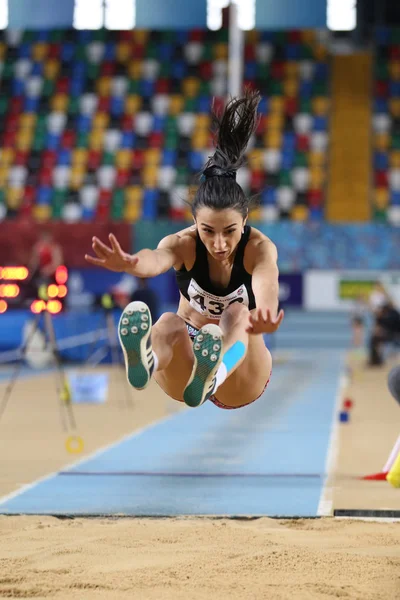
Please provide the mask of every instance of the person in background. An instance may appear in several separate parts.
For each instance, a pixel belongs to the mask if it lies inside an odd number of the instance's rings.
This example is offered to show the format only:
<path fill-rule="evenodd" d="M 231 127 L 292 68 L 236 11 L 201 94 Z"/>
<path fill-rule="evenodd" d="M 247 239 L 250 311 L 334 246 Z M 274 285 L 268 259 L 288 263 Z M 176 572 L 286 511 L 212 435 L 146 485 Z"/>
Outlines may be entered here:
<path fill-rule="evenodd" d="M 381 282 L 376 282 L 374 287 L 369 297 L 369 303 L 370 309 L 373 314 L 377 314 L 381 308 L 385 305 L 387 301 L 390 301 L 390 298 L 385 288 Z"/>
<path fill-rule="evenodd" d="M 28 265 L 33 279 L 42 283 L 52 283 L 55 279 L 56 268 L 63 264 L 63 253 L 61 247 L 54 239 L 52 235 L 49 231 L 44 230 L 40 234 L 39 238 L 32 250 L 32 257 Z"/>
<path fill-rule="evenodd" d="M 355 299 L 351 312 L 352 339 L 352 343 L 353 347 L 358 348 L 363 347 L 365 333 L 366 323 L 368 316 L 369 310 L 368 301 L 368 297 L 360 293 Z"/>
<path fill-rule="evenodd" d="M 400 344 L 400 314 L 391 301 L 388 301 L 375 311 L 375 321 L 369 343 L 369 359 L 368 366 L 380 366 L 384 364 L 383 345 L 389 343 L 396 343 Z"/>

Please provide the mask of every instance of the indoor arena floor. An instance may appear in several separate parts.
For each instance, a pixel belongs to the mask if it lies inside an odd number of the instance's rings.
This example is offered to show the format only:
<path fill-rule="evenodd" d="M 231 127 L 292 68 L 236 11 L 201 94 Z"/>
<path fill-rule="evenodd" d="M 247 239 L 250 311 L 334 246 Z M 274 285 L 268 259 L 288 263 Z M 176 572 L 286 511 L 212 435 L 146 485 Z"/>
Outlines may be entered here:
<path fill-rule="evenodd" d="M 354 358 L 350 383 L 343 376 L 348 357 L 338 351 L 293 351 L 275 364 L 272 379 L 262 399 L 241 410 L 223 411 L 210 404 L 196 409 L 186 409 L 166 397 L 154 383 L 143 393 L 127 389 L 122 369 L 110 371 L 110 396 L 104 405 L 75 405 L 77 431 L 66 433 L 61 428 L 54 372 L 20 377 L 0 424 L 0 574 L 0 597 L 153 598 L 324 598 L 334 595 L 352 598 L 399 599 L 400 593 L 400 491 L 383 482 L 362 482 L 359 477 L 381 469 L 399 433 L 399 409 L 385 388 L 386 369 L 368 371 Z M 73 432 L 84 439 L 84 451 L 80 455 L 66 453 L 65 439 Z M 374 517 L 375 522 L 341 519 L 309 519 L 334 514 L 334 510 Z M 336 416 L 346 394 L 354 400 L 349 422 L 340 424 Z M 0 390 L 2 396 L 9 372 L 3 371 Z M 392 517 L 376 522 L 384 514 Z"/>

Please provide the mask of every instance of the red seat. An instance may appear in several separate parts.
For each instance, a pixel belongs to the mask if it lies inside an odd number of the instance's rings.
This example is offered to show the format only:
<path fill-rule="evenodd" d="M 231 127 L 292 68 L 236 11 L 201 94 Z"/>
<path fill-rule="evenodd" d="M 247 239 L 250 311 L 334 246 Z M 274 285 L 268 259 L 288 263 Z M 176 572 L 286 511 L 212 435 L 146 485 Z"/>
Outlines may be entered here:
<path fill-rule="evenodd" d="M 118 40 L 121 42 L 130 42 L 132 38 L 132 34 L 131 31 L 125 30 L 118 32 Z"/>
<path fill-rule="evenodd" d="M 56 92 L 60 94 L 68 94 L 70 86 L 70 82 L 69 78 L 65 77 L 61 77 L 56 83 Z"/>
<path fill-rule="evenodd" d="M 132 116 L 124 114 L 121 119 L 120 128 L 121 126 L 122 131 L 128 132 L 133 131 L 134 123 L 134 119 Z"/>
<path fill-rule="evenodd" d="M 245 47 L 245 60 L 248 61 L 254 61 L 256 57 L 255 52 L 255 45 L 253 44 L 246 44 Z"/>
<path fill-rule="evenodd" d="M 308 152 L 309 150 L 309 142 L 310 144 L 309 136 L 305 135 L 300 135 L 296 136 L 296 149 L 301 152 Z"/>
<path fill-rule="evenodd" d="M 42 154 L 42 166 L 46 168 L 52 168 L 56 165 L 57 161 L 57 152 L 54 150 L 45 150 Z"/>
<path fill-rule="evenodd" d="M 51 59 L 56 59 L 59 57 L 60 53 L 60 44 L 54 43 L 53 43 L 49 45 L 48 52 L 48 58 Z"/>
<path fill-rule="evenodd" d="M 308 204 L 310 208 L 319 208 L 322 206 L 323 202 L 323 195 L 322 190 L 313 190 L 313 189 L 308 191 L 307 196 Z"/>
<path fill-rule="evenodd" d="M 293 97 L 287 97 L 285 103 L 285 111 L 288 116 L 293 117 L 298 113 L 299 109 L 299 103 L 297 98 Z"/>
<path fill-rule="evenodd" d="M 36 192 L 37 188 L 34 186 L 30 185 L 25 187 L 24 194 L 24 204 L 29 205 L 30 205 L 34 204 L 36 196 Z"/>
<path fill-rule="evenodd" d="M 208 61 L 201 63 L 199 69 L 200 73 L 200 77 L 204 80 L 208 80 L 207 81 L 211 79 L 213 75 L 212 63 Z"/>
<path fill-rule="evenodd" d="M 112 196 L 112 191 L 107 189 L 101 188 L 99 192 L 98 206 L 109 206 L 111 202 Z"/>
<path fill-rule="evenodd" d="M 9 107 L 9 114 L 18 115 L 23 112 L 23 110 L 24 98 L 20 96 L 14 96 L 12 100 L 11 104 Z"/>
<path fill-rule="evenodd" d="M 389 50 L 389 55 L 391 59 L 395 60 L 400 58 L 400 48 L 397 44 L 396 46 L 391 46 Z"/>
<path fill-rule="evenodd" d="M 189 39 L 190 41 L 201 42 L 204 40 L 205 35 L 205 31 L 201 29 L 194 29 L 189 32 Z"/>
<path fill-rule="evenodd" d="M 151 148 L 160 148 L 163 146 L 164 140 L 164 136 L 163 132 L 152 132 L 149 137 L 148 140 L 148 147 Z"/>
<path fill-rule="evenodd" d="M 40 170 L 38 179 L 39 181 L 39 185 L 47 186 L 51 186 L 52 184 L 52 168 L 43 166 Z"/>
<path fill-rule="evenodd" d="M 244 80 L 244 88 L 250 89 L 256 91 L 257 87 L 256 86 L 256 82 L 252 80 Z"/>
<path fill-rule="evenodd" d="M 256 135 L 260 135 L 264 133 L 267 127 L 267 118 L 265 115 L 261 115 L 259 118 L 259 119 L 256 130 Z"/>
<path fill-rule="evenodd" d="M 125 170 L 121 169 L 117 171 L 115 185 L 116 188 L 121 188 L 127 185 L 129 180 L 130 173 L 129 170 Z"/>
<path fill-rule="evenodd" d="M 144 152 L 141 150 L 134 150 L 132 154 L 133 154 L 132 159 L 132 169 L 135 170 L 140 170 L 143 168 L 144 164 Z"/>
<path fill-rule="evenodd" d="M 273 61 L 271 67 L 271 75 L 273 79 L 283 80 L 285 72 L 285 67 L 284 62 L 280 61 Z"/>
<path fill-rule="evenodd" d="M 3 137 L 2 143 L 3 147 L 14 147 L 16 139 L 16 134 L 17 134 L 16 130 L 13 130 L 9 131 L 5 131 Z"/>
<path fill-rule="evenodd" d="M 294 30 L 289 32 L 288 33 L 288 38 L 290 43 L 292 44 L 296 44 L 301 42 L 302 41 L 301 34 L 299 31 Z"/>
<path fill-rule="evenodd" d="M 377 187 L 382 188 L 380 187 L 387 188 L 388 186 L 388 172 L 386 171 L 375 171 L 374 175 L 375 179 L 375 187 Z"/>
<path fill-rule="evenodd" d="M 389 95 L 389 83 L 386 81 L 379 80 L 375 82 L 375 93 L 374 91 L 375 96 L 379 97 L 380 98 L 387 98 Z"/>
<path fill-rule="evenodd" d="M 73 130 L 65 130 L 62 135 L 60 144 L 63 149 L 70 149 L 74 148 L 76 141 L 76 132 Z"/>
<path fill-rule="evenodd" d="M 174 221 L 181 221 L 185 219 L 186 213 L 185 209 L 181 209 L 170 207 L 168 213 L 169 218 Z"/>
<path fill-rule="evenodd" d="M 100 165 L 102 157 L 102 152 L 99 150 L 93 150 L 93 149 L 89 151 L 87 166 L 88 169 L 93 171 L 94 170 L 98 169 Z"/>
<path fill-rule="evenodd" d="M 108 113 L 110 108 L 110 97 L 106 96 L 100 96 L 99 95 L 98 100 L 97 112 L 103 112 Z"/>
<path fill-rule="evenodd" d="M 143 59 L 145 55 L 145 48 L 143 44 L 135 44 L 133 45 L 132 54 L 132 58 L 135 60 L 143 60 Z"/>
<path fill-rule="evenodd" d="M 225 104 L 225 98 L 223 97 L 217 96 L 219 97 L 214 97 L 213 104 L 213 108 L 216 113 L 219 114 L 222 112 Z"/>
<path fill-rule="evenodd" d="M 165 78 L 161 78 L 157 80 L 156 81 L 155 90 L 156 94 L 168 94 L 170 91 L 170 80 Z"/>
<path fill-rule="evenodd" d="M 265 176 L 263 171 L 252 171 L 251 174 L 250 185 L 252 192 L 253 193 L 261 191 L 264 185 Z"/>
<path fill-rule="evenodd" d="M 101 66 L 101 75 L 104 76 L 113 76 L 115 72 L 115 61 L 104 61 Z"/>
<path fill-rule="evenodd" d="M 4 122 L 5 126 L 5 131 L 9 131 L 17 129 L 18 125 L 19 118 L 19 114 L 11 114 L 9 113 L 6 117 Z"/>
<path fill-rule="evenodd" d="M 26 151 L 17 150 L 14 159 L 14 164 L 19 166 L 23 166 L 26 165 L 28 159 L 29 153 L 30 152 Z"/>
<path fill-rule="evenodd" d="M 104 221 L 109 220 L 110 216 L 110 205 L 106 203 L 100 203 L 99 201 L 96 212 L 96 219 L 102 221 Z"/>

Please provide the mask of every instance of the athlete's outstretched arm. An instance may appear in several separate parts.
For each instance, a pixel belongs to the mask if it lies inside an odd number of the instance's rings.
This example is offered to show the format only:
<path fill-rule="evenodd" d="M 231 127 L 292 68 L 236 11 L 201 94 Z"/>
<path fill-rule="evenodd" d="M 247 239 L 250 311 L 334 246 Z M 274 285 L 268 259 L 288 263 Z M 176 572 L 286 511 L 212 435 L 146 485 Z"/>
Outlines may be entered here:
<path fill-rule="evenodd" d="M 141 278 L 147 278 L 156 276 L 167 271 L 174 266 L 180 266 L 182 263 L 179 253 L 180 243 L 180 238 L 175 235 L 168 236 L 162 240 L 156 250 L 144 249 L 133 255 L 124 252 L 114 234 L 109 235 L 110 247 L 96 237 L 92 238 L 92 247 L 97 257 L 85 255 L 85 259 L 91 264 L 96 266 L 100 266 L 116 272 L 125 272 Z"/>
<path fill-rule="evenodd" d="M 256 311 L 250 315 L 250 321 L 248 331 L 250 333 L 271 333 L 277 330 L 283 318 L 284 314 L 282 309 L 277 316 L 279 301 L 279 284 L 278 279 L 279 273 L 277 263 L 277 251 L 275 246 L 270 240 L 263 240 L 258 243 L 254 249 L 254 260 L 252 274 L 252 287 L 256 302 Z"/>

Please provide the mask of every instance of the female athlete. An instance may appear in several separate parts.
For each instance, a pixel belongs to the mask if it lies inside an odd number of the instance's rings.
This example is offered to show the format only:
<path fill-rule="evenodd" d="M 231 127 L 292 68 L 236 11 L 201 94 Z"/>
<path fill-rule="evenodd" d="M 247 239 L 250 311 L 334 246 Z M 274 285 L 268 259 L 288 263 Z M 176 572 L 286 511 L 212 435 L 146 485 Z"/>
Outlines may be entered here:
<path fill-rule="evenodd" d="M 92 246 L 97 257 L 84 256 L 89 263 L 119 272 L 123 271 L 142 278 L 153 277 L 174 268 L 181 296 L 177 313 L 166 313 L 152 326 L 149 308 L 143 302 L 131 302 L 123 311 L 119 324 L 119 337 L 124 353 L 128 380 L 135 389 L 145 389 L 152 376 L 169 396 L 196 408 L 208 399 L 220 408 L 233 409 L 248 405 L 260 397 L 267 385 L 271 374 L 272 358 L 263 341 L 263 334 L 275 332 L 283 321 L 283 310 L 278 313 L 278 281 L 277 252 L 273 243 L 261 231 L 246 225 L 250 202 L 236 181 L 236 171 L 243 164 L 245 149 L 257 124 L 257 108 L 261 96 L 248 90 L 243 97 L 231 99 L 220 118 L 214 115 L 217 141 L 215 152 L 205 166 L 192 206 L 194 225 L 161 240 L 156 250 L 144 249 L 132 256 L 123 251 L 114 235 L 109 235 L 110 247 L 94 237 Z"/>

